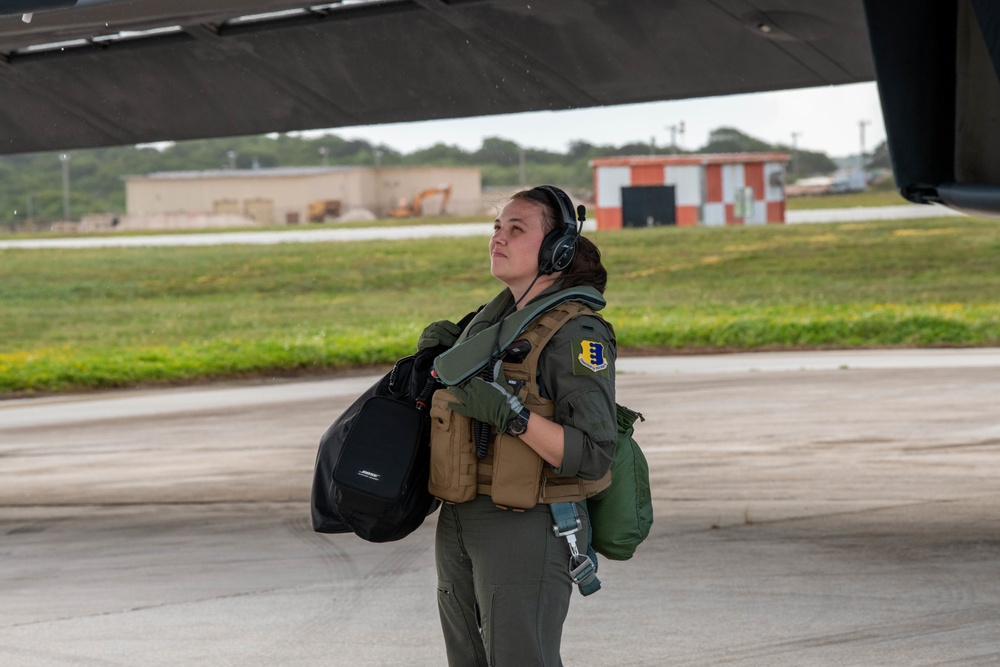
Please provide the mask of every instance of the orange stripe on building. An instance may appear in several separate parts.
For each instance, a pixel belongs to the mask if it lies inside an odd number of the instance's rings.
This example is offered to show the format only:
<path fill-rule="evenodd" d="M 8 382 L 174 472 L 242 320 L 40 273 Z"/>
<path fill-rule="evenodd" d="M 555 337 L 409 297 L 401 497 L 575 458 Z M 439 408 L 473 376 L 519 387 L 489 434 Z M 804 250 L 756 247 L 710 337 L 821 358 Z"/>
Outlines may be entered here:
<path fill-rule="evenodd" d="M 722 165 L 718 164 L 711 164 L 705 166 L 706 182 L 706 202 L 719 202 L 723 201 L 722 183 Z"/>
<path fill-rule="evenodd" d="M 611 230 L 623 228 L 622 210 L 620 207 L 608 207 L 600 208 L 596 209 L 597 226 L 599 230 Z"/>
<path fill-rule="evenodd" d="M 767 223 L 782 223 L 785 219 L 785 201 L 778 201 L 776 202 L 767 202 Z"/>
<path fill-rule="evenodd" d="M 651 165 L 635 165 L 631 166 L 631 186 L 650 185 L 664 185 L 664 166 L 661 164 L 653 164 Z"/>
<path fill-rule="evenodd" d="M 758 200 L 763 200 L 765 196 L 764 173 L 764 165 L 760 163 L 749 163 L 744 165 L 744 181 L 746 187 L 752 187 L 754 190 L 754 197 Z"/>
<path fill-rule="evenodd" d="M 679 226 L 694 226 L 698 224 L 699 220 L 700 210 L 700 206 L 676 206 L 676 224 Z"/>

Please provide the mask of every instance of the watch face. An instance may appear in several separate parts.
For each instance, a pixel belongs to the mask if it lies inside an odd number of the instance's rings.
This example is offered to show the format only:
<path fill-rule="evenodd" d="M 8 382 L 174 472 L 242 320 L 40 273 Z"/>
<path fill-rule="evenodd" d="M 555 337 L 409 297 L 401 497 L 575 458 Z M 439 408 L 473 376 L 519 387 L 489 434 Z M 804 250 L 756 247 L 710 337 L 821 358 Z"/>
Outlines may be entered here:
<path fill-rule="evenodd" d="M 524 410 L 512 419 L 507 426 L 507 432 L 511 435 L 518 436 L 522 434 L 526 431 L 528 422 L 528 410 Z"/>
<path fill-rule="evenodd" d="M 512 435 L 519 436 L 525 432 L 527 424 L 521 417 L 515 417 L 508 425 L 508 433 Z"/>

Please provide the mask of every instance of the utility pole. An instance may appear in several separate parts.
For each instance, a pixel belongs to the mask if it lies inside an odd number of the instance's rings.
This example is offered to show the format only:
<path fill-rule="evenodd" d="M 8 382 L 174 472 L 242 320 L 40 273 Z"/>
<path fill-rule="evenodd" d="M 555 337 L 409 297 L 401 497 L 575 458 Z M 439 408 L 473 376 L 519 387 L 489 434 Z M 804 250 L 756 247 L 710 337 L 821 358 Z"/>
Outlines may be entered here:
<path fill-rule="evenodd" d="M 679 147 L 677 139 L 677 135 L 680 134 L 680 143 L 683 144 L 683 142 L 685 131 L 685 124 L 683 120 L 676 124 L 666 126 L 666 129 L 670 131 L 671 135 L 671 144 L 672 152 L 676 153 L 679 152 Z"/>
<path fill-rule="evenodd" d="M 870 121 L 864 120 L 859 120 L 860 138 L 860 145 L 859 168 L 862 172 L 865 170 L 865 127 L 870 124 Z"/>
<path fill-rule="evenodd" d="M 322 165 L 325 167 L 329 166 L 329 151 L 327 147 L 323 146 L 318 149 L 319 153 L 322 158 Z"/>
<path fill-rule="evenodd" d="M 799 132 L 791 132 L 792 142 L 792 160 L 790 172 L 797 174 L 798 173 L 796 170 L 798 166 L 797 147 L 797 143 L 798 137 L 803 133 Z"/>
<path fill-rule="evenodd" d="M 235 170 L 236 166 L 236 157 L 237 155 L 235 151 L 231 150 L 227 152 L 229 168 L 231 170 Z"/>
<path fill-rule="evenodd" d="M 526 156 L 525 151 L 523 147 L 519 147 L 519 181 L 522 188 L 526 186 Z"/>
<path fill-rule="evenodd" d="M 69 168 L 70 156 L 66 153 L 61 153 L 59 158 L 62 164 L 63 221 L 70 221 L 70 202 L 69 193 L 70 181 Z"/>

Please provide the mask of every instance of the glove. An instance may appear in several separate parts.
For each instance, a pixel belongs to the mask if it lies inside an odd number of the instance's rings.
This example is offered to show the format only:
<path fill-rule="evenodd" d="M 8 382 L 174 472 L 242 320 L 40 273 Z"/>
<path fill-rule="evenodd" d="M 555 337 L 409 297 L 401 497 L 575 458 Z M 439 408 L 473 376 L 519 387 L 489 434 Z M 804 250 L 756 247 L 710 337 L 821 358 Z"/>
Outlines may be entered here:
<path fill-rule="evenodd" d="M 425 328 L 419 336 L 416 349 L 421 350 L 439 346 L 452 347 L 461 333 L 461 328 L 456 324 L 446 320 L 440 320 L 432 323 Z"/>
<path fill-rule="evenodd" d="M 522 402 L 496 381 L 490 382 L 475 376 L 463 386 L 453 386 L 448 389 L 462 403 L 449 403 L 449 407 L 454 411 L 493 426 L 499 432 L 505 432 L 508 424 L 524 407 Z M 504 383 L 502 372 L 497 379 Z"/>

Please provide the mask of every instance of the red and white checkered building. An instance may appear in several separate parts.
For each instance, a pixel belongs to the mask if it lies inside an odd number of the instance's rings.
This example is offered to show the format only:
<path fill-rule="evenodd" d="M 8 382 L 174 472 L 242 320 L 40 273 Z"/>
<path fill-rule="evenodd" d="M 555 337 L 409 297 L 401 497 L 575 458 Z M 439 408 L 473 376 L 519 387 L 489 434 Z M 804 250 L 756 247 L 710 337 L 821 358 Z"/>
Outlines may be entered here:
<path fill-rule="evenodd" d="M 789 155 L 785 153 L 742 153 L 738 154 L 708 154 L 612 157 L 592 160 L 597 225 L 599 229 L 619 229 L 623 227 L 623 201 L 626 189 L 644 186 L 672 186 L 675 204 L 675 224 L 682 226 L 702 224 L 711 226 L 783 223 L 785 217 L 784 174 Z"/>

